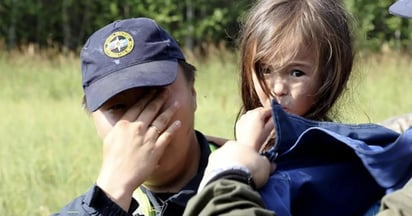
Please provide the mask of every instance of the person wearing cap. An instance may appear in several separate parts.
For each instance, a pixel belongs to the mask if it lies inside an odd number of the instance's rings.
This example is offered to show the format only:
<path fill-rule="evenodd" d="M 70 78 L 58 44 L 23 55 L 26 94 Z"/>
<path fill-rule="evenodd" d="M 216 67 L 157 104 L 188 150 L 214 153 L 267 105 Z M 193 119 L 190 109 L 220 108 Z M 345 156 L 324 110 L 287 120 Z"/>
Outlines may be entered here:
<path fill-rule="evenodd" d="M 196 108 L 196 92 L 194 88 L 195 68 L 187 62 L 177 43 L 170 34 L 157 24 L 154 20 L 146 18 L 132 18 L 113 22 L 98 30 L 89 37 L 81 52 L 81 63 L 83 90 L 85 94 L 83 104 L 86 110 L 90 112 L 98 133 L 103 142 L 103 159 L 100 171 L 95 183 L 88 191 L 65 206 L 57 215 L 182 215 L 188 199 L 196 193 L 212 148 L 204 136 L 194 129 L 194 115 Z"/>
<path fill-rule="evenodd" d="M 412 1 L 410 0 L 398 0 L 389 7 L 389 11 L 391 14 L 405 18 L 411 18 L 412 20 Z"/>

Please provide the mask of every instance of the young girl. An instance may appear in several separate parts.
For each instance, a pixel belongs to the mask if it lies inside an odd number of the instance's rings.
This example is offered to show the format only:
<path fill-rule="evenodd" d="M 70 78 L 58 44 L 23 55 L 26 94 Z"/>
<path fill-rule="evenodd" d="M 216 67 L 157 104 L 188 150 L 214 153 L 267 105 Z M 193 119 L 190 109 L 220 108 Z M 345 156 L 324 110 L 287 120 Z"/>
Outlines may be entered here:
<path fill-rule="evenodd" d="M 369 159 L 381 166 L 379 160 L 373 156 L 369 157 L 369 153 L 376 154 L 375 149 L 383 150 L 398 138 L 399 134 L 376 125 L 364 125 L 360 126 L 342 125 L 330 122 L 334 118 L 333 107 L 346 88 L 352 69 L 354 56 L 353 41 L 350 26 L 350 17 L 339 0 L 260 0 L 250 11 L 242 30 L 240 41 L 241 57 L 241 91 L 243 104 L 236 127 L 236 142 L 251 146 L 256 150 L 260 149 L 271 161 L 277 163 L 277 171 L 273 173 L 260 191 L 267 208 L 274 211 L 279 215 L 361 215 L 385 194 L 382 186 L 393 187 L 395 183 L 380 179 L 368 162 Z M 216 167 L 231 179 L 240 180 L 249 184 L 248 176 L 257 172 L 240 169 L 233 155 L 227 155 L 229 167 L 219 167 L 212 156 L 203 183 L 216 179 Z M 275 123 L 276 139 L 267 142 L 270 146 L 262 148 L 262 143 Z M 227 201 L 238 201 L 236 196 L 229 196 Z M 224 145 L 217 153 L 233 147 Z M 255 186 L 264 185 L 260 176 Z M 406 141 L 392 145 L 405 147 Z M 248 158 L 239 153 L 242 161 Z M 402 175 L 398 179 L 410 179 Z M 365 144 L 374 144 L 374 149 Z M 408 156 L 399 154 L 401 159 Z M 225 203 L 220 200 L 212 203 Z M 394 162 L 388 159 L 387 164 Z M 380 154 L 384 159 L 386 154 Z M 368 157 L 365 162 L 362 157 Z M 189 206 L 188 213 L 193 208 Z M 392 164 L 399 168 L 397 163 Z M 403 182 L 395 187 L 401 186 Z"/>
<path fill-rule="evenodd" d="M 286 112 L 305 117 L 314 120 L 330 121 L 335 116 L 331 109 L 345 89 L 351 73 L 354 58 L 353 39 L 349 24 L 349 16 L 339 1 L 298 1 L 277 0 L 273 1 L 259 1 L 249 12 L 242 30 L 240 39 L 241 73 L 241 95 L 243 106 L 239 114 L 243 114 L 258 107 L 270 107 L 271 100 L 276 100 Z M 272 138 L 267 141 L 274 143 Z"/>
<path fill-rule="evenodd" d="M 273 1 L 258 1 L 249 12 L 241 32 L 240 42 L 241 70 L 240 69 L 242 107 L 239 113 L 238 118 L 247 112 L 263 106 L 270 107 L 270 101 L 274 99 L 283 107 L 286 112 L 302 116 L 314 120 L 331 121 L 337 114 L 332 112 L 332 108 L 344 91 L 352 70 L 354 57 L 353 40 L 349 24 L 349 17 L 342 5 L 337 1 L 299 1 L 275 0 Z M 226 141 L 212 136 L 207 138 L 221 145 Z"/>
<path fill-rule="evenodd" d="M 306 1 L 275 0 L 273 1 L 259 1 L 250 12 L 242 31 L 240 43 L 241 59 L 241 90 L 243 106 L 243 113 L 258 107 L 270 105 L 270 99 L 276 99 L 281 106 L 288 112 L 315 120 L 330 120 L 334 117 L 330 110 L 344 90 L 352 70 L 354 55 L 353 40 L 349 24 L 349 17 L 342 5 L 337 0 L 327 1 Z"/>

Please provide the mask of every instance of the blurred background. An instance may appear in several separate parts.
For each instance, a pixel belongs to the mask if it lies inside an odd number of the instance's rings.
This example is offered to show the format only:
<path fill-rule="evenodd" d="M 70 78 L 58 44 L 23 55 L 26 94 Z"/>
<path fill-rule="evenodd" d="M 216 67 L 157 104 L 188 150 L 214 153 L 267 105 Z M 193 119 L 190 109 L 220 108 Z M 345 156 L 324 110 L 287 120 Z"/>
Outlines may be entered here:
<path fill-rule="evenodd" d="M 101 145 L 89 116 L 81 107 L 82 92 L 79 54 L 81 46 L 92 32 L 117 19 L 145 16 L 156 20 L 175 37 L 183 48 L 188 60 L 198 68 L 196 84 L 198 105 L 196 116 L 196 128 L 206 134 L 233 138 L 233 125 L 240 106 L 239 96 L 237 39 L 240 24 L 245 13 L 254 1 L 236 0 L 93 0 L 86 1 L 71 0 L 0 0 L 0 215 L 48 215 L 59 210 L 62 206 L 89 188 L 94 182 L 100 167 Z M 356 62 L 348 90 L 336 108 L 339 112 L 339 121 L 350 123 L 379 122 L 391 117 L 412 112 L 412 57 L 412 20 L 405 19 L 390 15 L 387 9 L 395 0 L 344 0 L 346 7 L 353 14 L 357 51 Z"/>
<path fill-rule="evenodd" d="M 173 34 L 180 44 L 190 50 L 196 49 L 206 53 L 209 45 L 221 45 L 232 48 L 239 29 L 239 21 L 253 2 L 249 0 L 91 0 L 87 1 L 65 0 L 56 1 L 50 0 L 2 0 L 0 4 L 0 39 L 7 50 L 18 49 L 23 49 L 29 45 L 37 49 L 48 49 L 53 48 L 59 51 L 77 51 L 92 32 L 114 20 L 130 17 L 145 16 L 155 19 L 165 28 Z M 359 47 L 373 51 L 381 50 L 383 45 L 399 50 L 411 48 L 412 44 L 411 22 L 388 14 L 387 6 L 394 2 L 393 0 L 344 0 L 348 10 L 352 12 L 357 21 L 357 32 L 359 36 Z"/>

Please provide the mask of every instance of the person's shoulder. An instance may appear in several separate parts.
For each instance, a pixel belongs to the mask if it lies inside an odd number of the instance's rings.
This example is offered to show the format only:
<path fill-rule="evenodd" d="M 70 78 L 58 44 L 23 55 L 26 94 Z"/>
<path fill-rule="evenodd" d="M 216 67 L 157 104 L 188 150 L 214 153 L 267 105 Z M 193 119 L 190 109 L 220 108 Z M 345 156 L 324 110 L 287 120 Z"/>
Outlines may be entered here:
<path fill-rule="evenodd" d="M 404 132 L 412 126 L 412 113 L 406 113 L 401 115 L 392 117 L 388 119 L 387 119 L 380 123 L 383 126 L 393 130 L 399 133 L 403 133 Z"/>
<path fill-rule="evenodd" d="M 383 199 L 382 198 L 382 203 L 381 210 L 377 216 L 411 216 L 412 214 L 412 179 L 410 179 L 408 183 L 402 188 L 392 193 L 385 195 Z"/>

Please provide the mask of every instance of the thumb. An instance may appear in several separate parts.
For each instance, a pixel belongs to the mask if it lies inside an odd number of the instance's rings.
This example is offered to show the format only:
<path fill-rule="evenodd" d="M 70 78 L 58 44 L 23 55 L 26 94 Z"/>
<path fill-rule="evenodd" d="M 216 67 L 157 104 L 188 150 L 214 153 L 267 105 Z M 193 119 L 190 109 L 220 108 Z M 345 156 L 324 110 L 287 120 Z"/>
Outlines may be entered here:
<path fill-rule="evenodd" d="M 271 170 L 270 174 L 271 173 L 272 173 L 276 170 L 277 166 L 275 163 L 271 163 L 270 167 L 271 166 L 270 168 Z"/>

